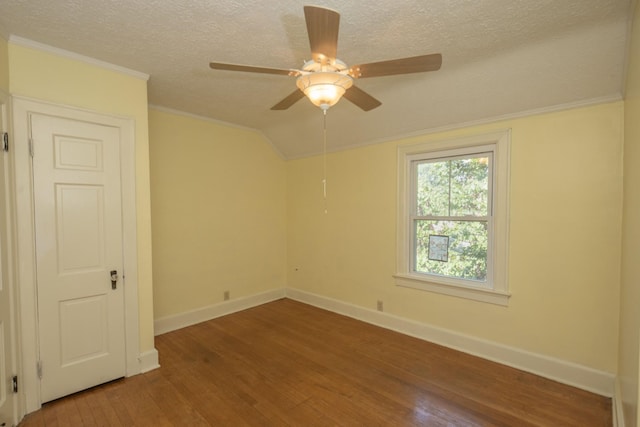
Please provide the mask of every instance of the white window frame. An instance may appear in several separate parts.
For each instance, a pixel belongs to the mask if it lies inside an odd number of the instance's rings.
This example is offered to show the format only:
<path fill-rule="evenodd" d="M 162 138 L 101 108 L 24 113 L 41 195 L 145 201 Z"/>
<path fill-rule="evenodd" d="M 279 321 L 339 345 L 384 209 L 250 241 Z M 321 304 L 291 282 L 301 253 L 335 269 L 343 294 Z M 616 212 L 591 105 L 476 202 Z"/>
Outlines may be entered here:
<path fill-rule="evenodd" d="M 402 145 L 398 147 L 398 203 L 397 226 L 397 271 L 394 276 L 396 285 L 418 289 L 500 305 L 508 305 L 510 295 L 508 289 L 509 194 L 510 129 L 487 134 L 462 137 L 449 140 L 429 141 L 411 145 Z M 414 245 L 412 216 L 415 190 L 412 163 L 418 160 L 449 157 L 492 152 L 492 166 L 490 181 L 492 185 L 490 197 L 489 234 L 487 253 L 487 280 L 483 282 L 416 272 L 414 266 Z"/>

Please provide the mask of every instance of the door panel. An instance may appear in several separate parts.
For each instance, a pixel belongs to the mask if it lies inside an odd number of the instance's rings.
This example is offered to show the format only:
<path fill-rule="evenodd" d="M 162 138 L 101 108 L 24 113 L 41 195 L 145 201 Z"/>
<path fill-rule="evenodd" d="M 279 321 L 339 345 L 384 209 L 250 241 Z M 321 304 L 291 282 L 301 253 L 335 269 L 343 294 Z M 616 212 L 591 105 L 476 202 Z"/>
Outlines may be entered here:
<path fill-rule="evenodd" d="M 104 256 L 104 243 L 103 238 L 105 234 L 103 217 L 104 207 L 104 195 L 102 186 L 90 185 L 83 186 L 64 184 L 56 184 L 55 188 L 56 204 L 55 209 L 56 219 L 58 254 L 58 275 L 71 275 L 79 273 L 101 272 L 105 269 Z"/>
<path fill-rule="evenodd" d="M 42 367 L 41 390 L 42 403 L 125 375 L 124 295 L 121 278 L 112 286 L 110 271 L 115 270 L 121 275 L 123 263 L 122 244 L 122 221 L 120 175 L 120 140 L 118 128 L 63 118 L 31 113 L 35 211 L 37 292 L 39 327 L 40 359 Z"/>
<path fill-rule="evenodd" d="M 63 367 L 87 361 L 93 358 L 97 358 L 108 354 L 108 302 L 104 294 L 69 300 L 60 302 L 61 358 L 61 363 Z"/>

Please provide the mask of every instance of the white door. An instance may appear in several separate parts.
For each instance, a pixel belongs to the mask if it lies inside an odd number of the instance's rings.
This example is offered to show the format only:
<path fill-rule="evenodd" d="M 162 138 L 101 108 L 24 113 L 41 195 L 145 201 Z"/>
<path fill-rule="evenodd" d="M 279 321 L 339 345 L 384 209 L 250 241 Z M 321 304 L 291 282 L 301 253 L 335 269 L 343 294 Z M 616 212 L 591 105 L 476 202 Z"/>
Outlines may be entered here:
<path fill-rule="evenodd" d="M 123 279 L 122 222 L 120 170 L 120 128 L 33 113 L 30 117 L 33 152 L 33 173 L 35 220 L 38 321 L 40 350 L 41 401 L 45 402 L 124 376 L 126 367 Z"/>
<path fill-rule="evenodd" d="M 9 261 L 8 254 L 10 249 L 8 239 L 8 209 L 9 205 L 6 191 L 9 172 L 8 168 L 9 162 L 8 153 L 2 150 L 6 128 L 6 106 L 0 102 L 0 208 L 0 426 L 10 426 L 16 423 L 16 401 L 13 391 L 12 378 L 15 371 L 15 364 L 13 340 L 13 318 L 10 275 L 9 274 Z"/>

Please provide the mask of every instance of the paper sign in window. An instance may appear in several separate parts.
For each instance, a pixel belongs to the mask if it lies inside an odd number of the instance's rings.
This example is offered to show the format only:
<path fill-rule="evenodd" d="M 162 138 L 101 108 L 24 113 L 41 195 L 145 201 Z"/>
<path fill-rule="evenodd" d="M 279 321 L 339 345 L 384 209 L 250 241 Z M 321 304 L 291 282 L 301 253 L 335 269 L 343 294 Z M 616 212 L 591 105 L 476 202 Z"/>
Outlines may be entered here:
<path fill-rule="evenodd" d="M 429 245 L 428 258 L 435 261 L 448 262 L 449 236 L 433 235 L 429 235 Z"/>

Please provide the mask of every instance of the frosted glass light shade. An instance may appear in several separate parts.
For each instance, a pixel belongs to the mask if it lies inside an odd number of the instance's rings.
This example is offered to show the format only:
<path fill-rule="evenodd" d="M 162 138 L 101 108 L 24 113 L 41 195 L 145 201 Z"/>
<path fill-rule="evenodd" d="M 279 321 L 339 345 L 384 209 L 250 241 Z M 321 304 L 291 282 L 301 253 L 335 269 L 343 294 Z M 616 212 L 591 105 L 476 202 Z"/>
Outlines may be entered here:
<path fill-rule="evenodd" d="M 296 82 L 297 87 L 302 90 L 312 103 L 324 110 L 336 104 L 344 94 L 353 84 L 353 79 L 348 75 L 335 72 L 313 72 L 308 74 L 299 76 Z"/>

